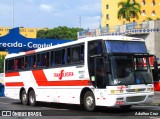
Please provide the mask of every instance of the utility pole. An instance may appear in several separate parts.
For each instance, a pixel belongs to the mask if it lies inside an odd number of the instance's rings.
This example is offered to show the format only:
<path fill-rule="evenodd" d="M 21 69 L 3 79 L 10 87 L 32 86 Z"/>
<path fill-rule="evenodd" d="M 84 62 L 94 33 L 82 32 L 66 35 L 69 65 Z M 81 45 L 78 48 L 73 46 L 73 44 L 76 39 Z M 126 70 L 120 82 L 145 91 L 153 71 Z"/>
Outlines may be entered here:
<path fill-rule="evenodd" d="M 12 28 L 14 28 L 14 0 L 12 2 Z"/>
<path fill-rule="evenodd" d="M 81 27 L 81 15 L 79 19 L 80 29 Z"/>

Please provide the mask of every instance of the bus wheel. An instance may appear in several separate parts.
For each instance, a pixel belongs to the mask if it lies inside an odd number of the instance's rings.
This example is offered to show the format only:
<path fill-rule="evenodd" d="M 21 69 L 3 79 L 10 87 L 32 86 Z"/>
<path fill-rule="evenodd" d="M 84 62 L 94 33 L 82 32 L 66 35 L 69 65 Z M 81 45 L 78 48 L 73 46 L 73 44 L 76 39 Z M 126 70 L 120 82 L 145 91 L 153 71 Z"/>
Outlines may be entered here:
<path fill-rule="evenodd" d="M 93 93 L 91 91 L 87 91 L 84 96 L 84 108 L 88 111 L 94 111 L 95 107 L 95 99 Z"/>
<path fill-rule="evenodd" d="M 32 89 L 29 93 L 29 103 L 31 106 L 35 106 L 36 104 L 36 100 L 35 93 Z"/>
<path fill-rule="evenodd" d="M 27 105 L 28 103 L 28 98 L 25 90 L 23 90 L 21 94 L 21 102 L 23 105 Z"/>
<path fill-rule="evenodd" d="M 119 107 L 121 108 L 125 110 L 126 110 L 132 107 L 132 105 L 124 105 Z"/>

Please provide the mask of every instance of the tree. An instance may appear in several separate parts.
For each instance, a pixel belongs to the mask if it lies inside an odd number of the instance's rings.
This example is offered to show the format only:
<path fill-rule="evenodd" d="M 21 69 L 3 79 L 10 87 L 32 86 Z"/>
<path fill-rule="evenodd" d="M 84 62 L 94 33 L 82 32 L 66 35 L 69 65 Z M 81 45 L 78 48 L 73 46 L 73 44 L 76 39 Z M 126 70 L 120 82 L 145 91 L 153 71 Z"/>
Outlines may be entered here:
<path fill-rule="evenodd" d="M 80 28 L 69 28 L 65 26 L 60 26 L 58 27 L 57 27 L 53 29 L 49 29 L 39 30 L 37 34 L 37 38 L 42 38 L 57 39 L 65 39 L 76 40 L 77 38 L 77 32 L 81 30 Z"/>
<path fill-rule="evenodd" d="M 3 73 L 4 71 L 4 63 L 5 55 L 0 55 L 0 73 Z"/>
<path fill-rule="evenodd" d="M 131 0 L 128 0 L 125 2 L 122 1 L 118 3 L 118 7 L 121 7 L 118 12 L 118 16 L 117 14 L 118 18 L 119 19 L 123 18 L 130 22 L 130 19 L 133 18 L 137 18 L 138 20 L 138 13 L 141 13 L 140 6 L 140 4 L 135 1 L 136 2 L 131 2 Z"/>
<path fill-rule="evenodd" d="M 151 21 L 154 20 L 150 17 L 147 17 L 146 19 L 147 21 Z"/>

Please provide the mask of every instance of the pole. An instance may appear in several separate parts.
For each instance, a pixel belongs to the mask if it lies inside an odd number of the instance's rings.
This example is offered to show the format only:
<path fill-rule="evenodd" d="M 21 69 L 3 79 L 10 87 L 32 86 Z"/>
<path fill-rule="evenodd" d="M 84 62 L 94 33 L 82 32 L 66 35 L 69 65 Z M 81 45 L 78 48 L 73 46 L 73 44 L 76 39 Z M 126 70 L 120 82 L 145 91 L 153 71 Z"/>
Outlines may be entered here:
<path fill-rule="evenodd" d="M 12 28 L 14 28 L 14 0 L 12 2 Z"/>

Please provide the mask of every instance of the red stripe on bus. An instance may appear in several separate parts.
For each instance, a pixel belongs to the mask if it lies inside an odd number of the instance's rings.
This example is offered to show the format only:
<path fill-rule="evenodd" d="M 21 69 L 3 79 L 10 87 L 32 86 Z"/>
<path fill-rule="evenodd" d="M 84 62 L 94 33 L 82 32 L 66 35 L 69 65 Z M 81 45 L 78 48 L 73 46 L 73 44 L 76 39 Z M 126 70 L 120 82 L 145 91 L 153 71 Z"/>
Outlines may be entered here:
<path fill-rule="evenodd" d="M 39 87 L 40 86 L 88 86 L 90 84 L 91 86 L 91 82 L 88 80 L 69 80 L 65 81 L 67 80 L 63 81 L 64 80 L 58 81 L 48 81 L 43 71 L 44 70 L 33 70 L 32 72 L 36 81 Z"/>
<path fill-rule="evenodd" d="M 5 83 L 5 86 L 24 86 L 24 83 L 22 82 L 9 82 Z"/>
<path fill-rule="evenodd" d="M 16 76 L 20 76 L 19 72 L 11 72 L 9 73 L 5 73 L 5 77 L 9 77 Z"/>
<path fill-rule="evenodd" d="M 26 55 L 35 53 L 35 50 L 33 50 L 25 52 Z"/>

